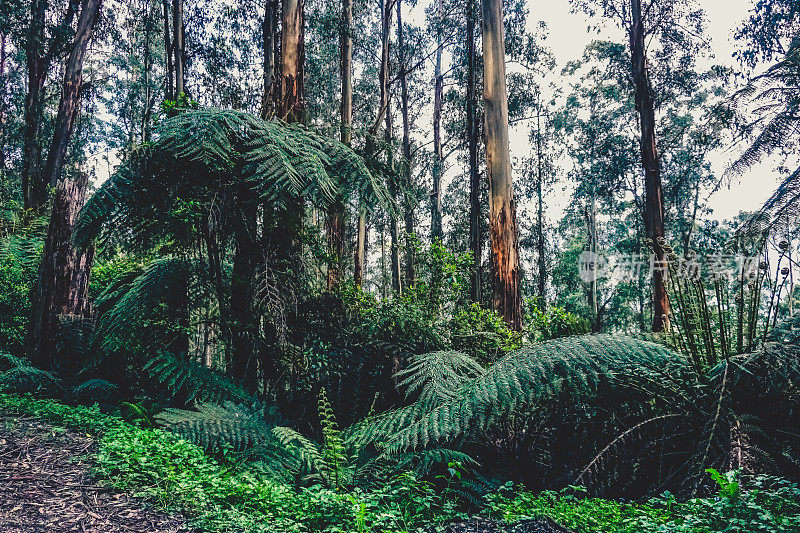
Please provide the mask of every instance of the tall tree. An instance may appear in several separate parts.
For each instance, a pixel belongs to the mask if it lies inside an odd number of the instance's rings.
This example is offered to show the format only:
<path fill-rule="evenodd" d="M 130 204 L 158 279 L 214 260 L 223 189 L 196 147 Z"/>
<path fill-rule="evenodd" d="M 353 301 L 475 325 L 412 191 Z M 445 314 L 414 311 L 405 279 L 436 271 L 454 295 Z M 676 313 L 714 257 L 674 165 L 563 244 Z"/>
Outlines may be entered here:
<path fill-rule="evenodd" d="M 654 256 L 653 281 L 653 331 L 661 331 L 669 327 L 670 304 L 666 287 L 667 273 L 664 250 L 661 243 L 666 236 L 664 218 L 665 207 L 662 186 L 662 163 L 658 148 L 656 110 L 674 95 L 690 92 L 696 88 L 697 81 L 691 70 L 707 43 L 703 38 L 705 15 L 693 0 L 570 0 L 574 5 L 592 16 L 599 11 L 606 17 L 613 20 L 626 34 L 630 51 L 630 79 L 639 121 L 639 143 L 641 163 L 644 174 L 644 208 L 642 213 L 649 244 Z M 655 49 L 648 61 L 647 46 Z"/>
<path fill-rule="evenodd" d="M 277 112 L 278 117 L 288 122 L 305 122 L 304 84 L 304 74 L 303 70 L 304 58 L 304 0 L 282 0 L 281 53 L 281 86 Z"/>
<path fill-rule="evenodd" d="M 405 265 L 405 279 L 407 285 L 413 285 L 415 276 L 412 235 L 414 234 L 414 224 L 412 184 L 411 151 L 408 79 L 408 75 L 405 42 L 405 31 L 402 20 L 402 0 L 397 0 L 397 31 L 398 53 L 398 76 L 400 83 L 401 110 L 403 131 L 402 146 L 403 159 L 401 169 L 401 176 L 405 188 L 404 199 L 404 213 L 406 238 Z"/>
<path fill-rule="evenodd" d="M 661 171 L 655 131 L 655 114 L 652 88 L 648 74 L 645 46 L 645 33 L 640 0 L 631 0 L 631 29 L 629 35 L 633 77 L 635 89 L 636 105 L 640 120 L 640 147 L 642 163 L 644 170 L 645 192 L 645 210 L 646 224 L 657 268 L 653 268 L 653 331 L 657 332 L 669 329 L 670 304 L 666 285 L 668 270 L 662 267 L 666 259 L 666 253 L 662 245 L 665 238 L 664 223 L 664 210 L 661 181 Z"/>
<path fill-rule="evenodd" d="M 384 122 L 389 104 L 389 68 L 390 52 L 389 48 L 391 16 L 394 0 L 381 0 L 380 6 L 381 26 L 381 56 L 379 71 L 379 102 L 375 119 L 367 131 L 365 149 L 368 157 L 374 157 L 377 152 L 377 138 L 380 126 Z M 361 205 L 358 222 L 354 279 L 356 285 L 361 286 L 365 272 L 366 252 L 366 241 L 368 234 L 366 227 L 366 207 Z M 364 205 L 364 199 L 360 200 Z"/>
<path fill-rule="evenodd" d="M 44 109 L 44 88 L 52 56 L 52 48 L 47 49 L 45 29 L 48 0 L 32 0 L 30 5 L 31 13 L 25 49 L 28 75 L 28 90 L 25 101 L 24 112 L 24 139 L 22 181 L 24 204 L 25 208 L 38 208 L 46 202 L 47 192 L 41 172 L 41 159 L 42 145 L 40 140 Z"/>
<path fill-rule="evenodd" d="M 443 11 L 442 0 L 436 0 L 436 10 L 435 27 L 437 44 L 435 58 L 434 84 L 433 132 L 434 154 L 431 199 L 431 239 L 439 239 L 443 238 L 442 221 L 442 196 L 443 152 L 441 136 L 441 121 L 443 101 L 443 77 L 442 68 L 444 15 Z"/>
<path fill-rule="evenodd" d="M 477 14 L 475 0 L 468 0 L 466 4 L 466 46 L 467 54 L 466 131 L 468 148 L 469 202 L 469 216 L 470 250 L 473 256 L 473 262 L 471 280 L 471 297 L 474 302 L 480 302 L 481 288 L 482 231 L 481 224 L 480 183 L 478 156 L 478 143 L 479 139 L 477 109 L 477 85 L 475 33 L 475 25 Z"/>
<path fill-rule="evenodd" d="M 343 144 L 350 145 L 352 132 L 352 0 L 342 0 L 342 7 L 339 30 L 340 42 L 340 66 L 341 88 L 340 117 L 340 139 Z M 339 198 L 330 206 L 327 221 L 327 232 L 330 260 L 329 258 L 327 284 L 329 290 L 337 286 L 341 277 L 341 271 L 344 258 L 346 217 L 345 198 Z"/>
<path fill-rule="evenodd" d="M 509 148 L 508 95 L 507 97 L 502 5 L 501 0 L 482 0 L 482 25 L 484 68 L 484 116 L 487 172 L 490 188 L 490 229 L 492 253 L 493 305 L 512 330 L 522 330 L 521 296 L 519 285 L 520 269 L 518 247 L 518 233 L 513 186 L 513 176 Z"/>
<path fill-rule="evenodd" d="M 185 82 L 185 45 L 184 22 L 183 12 L 184 10 L 184 0 L 173 0 L 173 27 L 172 49 L 173 53 L 175 77 L 175 97 L 177 98 L 186 93 Z"/>
<path fill-rule="evenodd" d="M 165 73 L 165 77 L 164 81 L 165 85 L 165 97 L 168 101 L 174 99 L 174 71 L 171 33 L 170 30 L 170 21 L 171 13 L 169 0 L 162 0 L 163 23 L 164 43 Z"/>
<path fill-rule="evenodd" d="M 265 0 L 264 5 L 264 17 L 262 23 L 262 44 L 263 54 L 262 67 L 263 87 L 262 100 L 260 110 L 260 114 L 261 118 L 265 119 L 272 115 L 274 111 L 274 86 L 276 70 L 275 57 L 277 25 L 278 9 L 277 0 Z"/>
<path fill-rule="evenodd" d="M 537 208 L 536 238 L 538 271 L 537 278 L 537 291 L 538 305 L 544 310 L 547 305 L 546 285 L 547 287 L 547 268 L 545 250 L 544 207 L 544 175 L 543 171 L 544 165 L 544 156 L 542 146 L 542 140 L 543 132 L 541 122 L 543 115 L 543 111 L 541 105 L 541 98 L 539 98 L 536 113 L 536 186 Z"/>
<path fill-rule="evenodd" d="M 80 108 L 80 101 L 83 88 L 83 64 L 92 33 L 100 13 L 101 0 L 83 0 L 73 42 L 65 66 L 65 71 L 54 134 L 48 158 L 46 174 L 50 182 L 56 189 L 52 213 L 40 268 L 31 324 L 31 346 L 33 358 L 41 368 L 58 369 L 63 362 L 54 359 L 54 336 L 62 316 L 84 318 L 89 315 L 88 285 L 93 253 L 92 249 L 81 251 L 76 250 L 71 242 L 72 228 L 78 213 L 84 202 L 89 176 L 81 171 L 71 172 L 62 178 L 66 152 Z"/>

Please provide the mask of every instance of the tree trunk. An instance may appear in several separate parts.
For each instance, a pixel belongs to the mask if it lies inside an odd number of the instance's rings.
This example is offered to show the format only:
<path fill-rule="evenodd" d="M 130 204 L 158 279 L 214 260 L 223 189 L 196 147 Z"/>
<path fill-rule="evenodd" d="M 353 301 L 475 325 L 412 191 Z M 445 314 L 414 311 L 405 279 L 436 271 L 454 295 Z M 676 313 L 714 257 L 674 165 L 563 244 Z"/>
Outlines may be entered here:
<path fill-rule="evenodd" d="M 404 197 L 404 207 L 406 242 L 406 257 L 405 270 L 406 286 L 413 285 L 415 276 L 412 237 L 414 231 L 413 204 L 411 162 L 410 122 L 408 106 L 409 100 L 407 81 L 407 69 L 405 57 L 404 38 L 404 30 L 402 22 L 402 0 L 397 0 L 397 31 L 399 66 L 399 77 L 401 88 L 401 109 L 403 128 L 403 137 L 402 141 L 403 159 L 402 177 L 406 190 Z"/>
<path fill-rule="evenodd" d="M 541 138 L 542 134 L 540 121 L 541 117 L 541 101 L 540 99 L 537 111 L 537 187 L 537 243 L 538 265 L 538 305 L 541 310 L 546 310 L 547 305 L 546 288 L 547 271 L 545 253 L 544 214 L 543 191 L 543 183 L 542 158 L 543 158 Z"/>
<path fill-rule="evenodd" d="M 490 227 L 492 250 L 493 303 L 495 309 L 499 312 L 511 329 L 518 331 L 522 328 L 521 298 L 519 284 L 518 232 L 513 187 L 513 179 L 509 148 L 508 121 L 508 103 L 505 70 L 505 56 L 503 32 L 502 4 L 500 0 L 482 0 L 482 22 L 484 69 L 484 114 L 487 170 L 490 188 Z"/>
<path fill-rule="evenodd" d="M 6 151 L 6 130 L 5 126 L 6 118 L 7 96 L 6 64 L 7 62 L 7 37 L 5 33 L 0 34 L 0 180 L 3 180 L 5 175 L 7 158 Z"/>
<path fill-rule="evenodd" d="M 667 272 L 665 263 L 666 255 L 660 241 L 665 238 L 664 221 L 664 213 L 659 160 L 655 135 L 654 101 L 647 71 L 644 28 L 641 11 L 641 0 L 631 0 L 632 25 L 630 32 L 630 42 L 636 106 L 639 113 L 641 134 L 640 141 L 641 157 L 644 170 L 645 184 L 646 224 L 657 267 L 653 269 L 653 320 L 652 331 L 657 332 L 669 329 L 670 305 L 666 286 Z"/>
<path fill-rule="evenodd" d="M 374 121 L 367 132 L 365 150 L 368 156 L 374 156 L 376 152 L 376 138 L 381 124 L 384 120 L 388 105 L 389 92 L 388 87 L 389 41 L 389 28 L 392 4 L 390 0 L 381 0 L 381 7 L 381 63 L 379 73 L 379 83 L 380 91 L 379 108 Z M 362 205 L 358 222 L 358 226 L 354 277 L 355 283 L 359 288 L 362 284 L 365 271 L 367 247 L 366 242 L 367 235 L 366 224 L 366 213 Z"/>
<path fill-rule="evenodd" d="M 281 89 L 280 100 L 278 104 L 278 117 L 290 123 L 302 123 L 305 119 L 304 86 L 303 68 L 304 64 L 304 0 L 282 0 L 281 59 Z"/>
<path fill-rule="evenodd" d="M 175 98 L 174 91 L 174 69 L 172 55 L 173 54 L 170 33 L 170 11 L 169 0 L 162 0 L 164 22 L 165 66 L 165 99 L 172 100 Z"/>
<path fill-rule="evenodd" d="M 340 116 L 341 125 L 340 138 L 341 142 L 349 146 L 351 144 L 352 124 L 352 97 L 353 93 L 352 80 L 352 0 L 342 0 L 342 12 L 340 24 L 340 59 L 341 81 L 341 93 Z"/>
<path fill-rule="evenodd" d="M 31 5 L 31 19 L 25 51 L 28 74 L 28 91 L 26 95 L 24 110 L 24 139 L 22 173 L 22 186 L 25 209 L 39 209 L 47 200 L 47 191 L 41 168 L 41 156 L 42 148 L 40 136 L 44 104 L 44 87 L 50 62 L 45 54 L 44 47 L 45 15 L 47 7 L 47 0 L 32 0 Z"/>
<path fill-rule="evenodd" d="M 391 242 L 390 249 L 390 253 L 392 284 L 393 291 L 397 294 L 402 294 L 401 274 L 399 232 L 397 212 L 394 210 L 389 211 L 390 225 L 390 236 Z M 386 125 L 385 139 L 386 141 L 388 165 L 391 172 L 394 170 L 393 143 L 393 127 L 390 100 L 387 94 Z M 397 205 L 397 190 L 396 185 L 390 182 L 389 191 L 395 205 Z M 389 74 L 387 65 L 387 79 Z M 388 15 L 391 16 L 391 10 Z M 387 34 L 389 29 L 387 26 Z"/>
<path fill-rule="evenodd" d="M 360 209 L 357 226 L 357 238 L 355 254 L 354 279 L 354 283 L 357 287 L 361 288 L 364 280 L 366 267 L 367 236 L 366 219 L 366 212 L 363 204 Z"/>
<path fill-rule="evenodd" d="M 749 436 L 739 420 L 733 420 L 729 428 L 729 459 L 728 470 L 737 470 L 742 474 L 753 474 L 755 470 L 753 450 Z"/>
<path fill-rule="evenodd" d="M 281 66 L 280 71 L 280 93 L 277 104 L 277 117 L 289 123 L 301 123 L 305 121 L 304 86 L 304 0 L 282 0 Z M 305 212 L 304 197 L 298 196 L 288 202 L 284 229 L 286 244 L 282 245 L 279 254 L 286 254 L 283 258 L 286 267 L 293 260 L 298 263 L 302 252 L 302 235 Z"/>
<path fill-rule="evenodd" d="M 275 51 L 278 13 L 277 0 L 265 0 L 265 12 L 262 24 L 263 70 L 262 74 L 263 78 L 263 92 L 260 113 L 261 119 L 266 119 L 273 115 L 274 111 L 274 90 L 275 74 L 276 70 L 275 65 Z"/>
<path fill-rule="evenodd" d="M 441 122 L 443 87 L 442 62 L 443 45 L 442 40 L 443 11 L 442 0 L 437 0 L 436 7 L 437 11 L 436 22 L 437 26 L 436 31 L 437 45 L 435 58 L 434 85 L 433 134 L 434 150 L 433 173 L 433 179 L 431 197 L 431 234 L 432 240 L 443 238 L 442 219 L 442 196 L 441 185 L 443 169 L 443 156 L 441 138 Z"/>
<path fill-rule="evenodd" d="M 340 69 L 341 73 L 340 138 L 341 142 L 349 146 L 351 142 L 352 118 L 352 0 L 343 0 L 340 24 Z M 338 199 L 329 209 L 327 221 L 327 233 L 330 258 L 328 268 L 327 286 L 330 291 L 337 286 L 341 278 L 342 266 L 344 257 L 346 218 L 346 209 L 344 200 Z"/>
<path fill-rule="evenodd" d="M 184 61 L 185 57 L 184 42 L 183 17 L 183 0 L 173 0 L 173 47 L 175 79 L 175 99 L 179 98 L 183 94 L 185 94 L 185 66 Z"/>
<path fill-rule="evenodd" d="M 80 172 L 62 181 L 55 194 L 54 203 L 43 254 L 32 312 L 31 327 L 31 357 L 35 365 L 44 369 L 68 373 L 75 368 L 64 368 L 69 362 L 57 360 L 55 352 L 55 337 L 61 318 L 82 319 L 90 316 L 91 309 L 88 297 L 89 279 L 93 257 L 93 249 L 82 251 L 75 250 L 71 243 L 72 227 L 85 199 L 89 176 Z"/>
<path fill-rule="evenodd" d="M 231 375 L 236 382 L 240 383 L 253 394 L 257 391 L 258 363 L 255 341 L 258 334 L 258 317 L 253 308 L 253 297 L 257 258 L 257 205 L 249 196 L 252 192 L 244 185 L 239 192 L 239 203 L 242 207 L 242 218 L 234 229 L 236 246 L 231 278 L 230 311 L 230 325 L 232 358 Z"/>
<path fill-rule="evenodd" d="M 90 314 L 90 305 L 88 299 L 88 284 L 94 250 L 79 251 L 74 249 L 71 240 L 72 228 L 76 217 L 84 202 L 89 178 L 84 172 L 73 173 L 61 179 L 67 148 L 80 108 L 83 63 L 93 29 L 99 16 L 102 0 L 83 0 L 74 40 L 65 68 L 65 73 L 54 133 L 45 174 L 50 182 L 56 189 L 52 214 L 45 244 L 31 321 L 31 348 L 32 357 L 40 367 L 54 370 L 62 367 L 62 362 L 54 359 L 54 338 L 61 316 L 84 318 Z"/>
<path fill-rule="evenodd" d="M 66 65 L 61 97 L 54 129 L 53 138 L 46 165 L 44 175 L 49 186 L 55 189 L 58 184 L 64 164 L 69 143 L 79 111 L 81 93 L 83 89 L 83 82 L 82 71 L 84 59 L 93 28 L 99 15 L 101 0 L 83 0 L 82 8 L 71 51 Z"/>
<path fill-rule="evenodd" d="M 482 254 L 480 186 L 478 155 L 477 85 L 475 37 L 476 6 L 474 0 L 467 0 L 467 16 L 466 43 L 468 67 L 466 113 L 469 172 L 469 199 L 470 205 L 469 214 L 470 248 L 473 255 L 473 263 L 471 281 L 471 298 L 473 302 L 479 302 L 481 298 L 481 275 L 482 271 L 481 258 Z"/>

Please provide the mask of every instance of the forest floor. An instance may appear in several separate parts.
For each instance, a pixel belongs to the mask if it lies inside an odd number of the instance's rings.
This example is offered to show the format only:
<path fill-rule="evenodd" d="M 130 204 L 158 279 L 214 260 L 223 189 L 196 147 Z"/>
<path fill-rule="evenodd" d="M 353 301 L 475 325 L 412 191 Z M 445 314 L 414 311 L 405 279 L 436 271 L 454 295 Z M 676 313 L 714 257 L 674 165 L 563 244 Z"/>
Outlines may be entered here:
<path fill-rule="evenodd" d="M 62 429 L 29 417 L 11 416 L 0 412 L 0 532 L 84 532 L 88 533 L 123 532 L 174 533 L 191 531 L 183 517 L 163 513 L 152 508 L 142 500 L 127 493 L 116 491 L 94 480 L 91 472 L 96 448 L 94 439 L 77 431 Z"/>

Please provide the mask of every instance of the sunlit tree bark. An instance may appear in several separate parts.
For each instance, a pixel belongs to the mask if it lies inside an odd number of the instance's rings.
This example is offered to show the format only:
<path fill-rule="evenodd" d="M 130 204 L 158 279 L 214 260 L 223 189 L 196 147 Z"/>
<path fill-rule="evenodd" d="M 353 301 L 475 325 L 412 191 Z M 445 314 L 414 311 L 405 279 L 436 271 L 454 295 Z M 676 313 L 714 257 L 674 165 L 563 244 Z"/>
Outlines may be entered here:
<path fill-rule="evenodd" d="M 508 106 L 503 29 L 502 4 L 500 0 L 482 0 L 482 24 L 484 67 L 484 117 L 487 171 L 490 187 L 490 227 L 492 254 L 493 304 L 512 330 L 522 330 L 521 298 L 519 284 L 518 232 L 513 187 L 513 179 L 509 148 L 508 117 Z"/>

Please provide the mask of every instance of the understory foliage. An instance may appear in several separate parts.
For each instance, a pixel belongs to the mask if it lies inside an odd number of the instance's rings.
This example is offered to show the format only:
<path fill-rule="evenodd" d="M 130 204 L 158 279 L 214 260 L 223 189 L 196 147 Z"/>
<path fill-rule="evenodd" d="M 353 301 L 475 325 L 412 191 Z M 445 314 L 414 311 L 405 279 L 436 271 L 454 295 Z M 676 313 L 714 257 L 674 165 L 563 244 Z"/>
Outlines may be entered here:
<path fill-rule="evenodd" d="M 452 491 L 435 491 L 433 485 L 410 473 L 401 474 L 372 489 L 335 490 L 318 484 L 299 489 L 271 479 L 249 463 L 224 464 L 208 456 L 201 449 L 169 432 L 137 427 L 93 408 L 69 407 L 50 400 L 36 400 L 20 395 L 0 395 L 0 405 L 7 413 L 34 416 L 59 426 L 87 431 L 98 436 L 97 475 L 120 490 L 132 490 L 149 498 L 152 503 L 169 510 L 180 510 L 191 516 L 195 525 L 207 531 L 223 531 L 323 533 L 374 531 L 388 533 L 436 531 L 436 526 L 464 516 L 465 509 L 457 505 Z M 588 497 L 575 487 L 559 492 L 547 491 L 536 494 L 513 487 L 509 482 L 486 496 L 481 505 L 487 515 L 512 523 L 528 517 L 548 517 L 581 533 L 606 532 L 655 533 L 665 531 L 708 533 L 728 531 L 732 524 L 740 531 L 789 533 L 800 525 L 800 488 L 784 480 L 759 475 L 747 481 L 748 490 L 733 493 L 720 484 L 713 497 L 693 499 L 681 504 L 669 493 L 643 503 L 622 503 Z M 463 478 L 450 475 L 449 488 L 457 488 Z M 728 477 L 724 483 L 738 483 L 735 477 Z"/>

